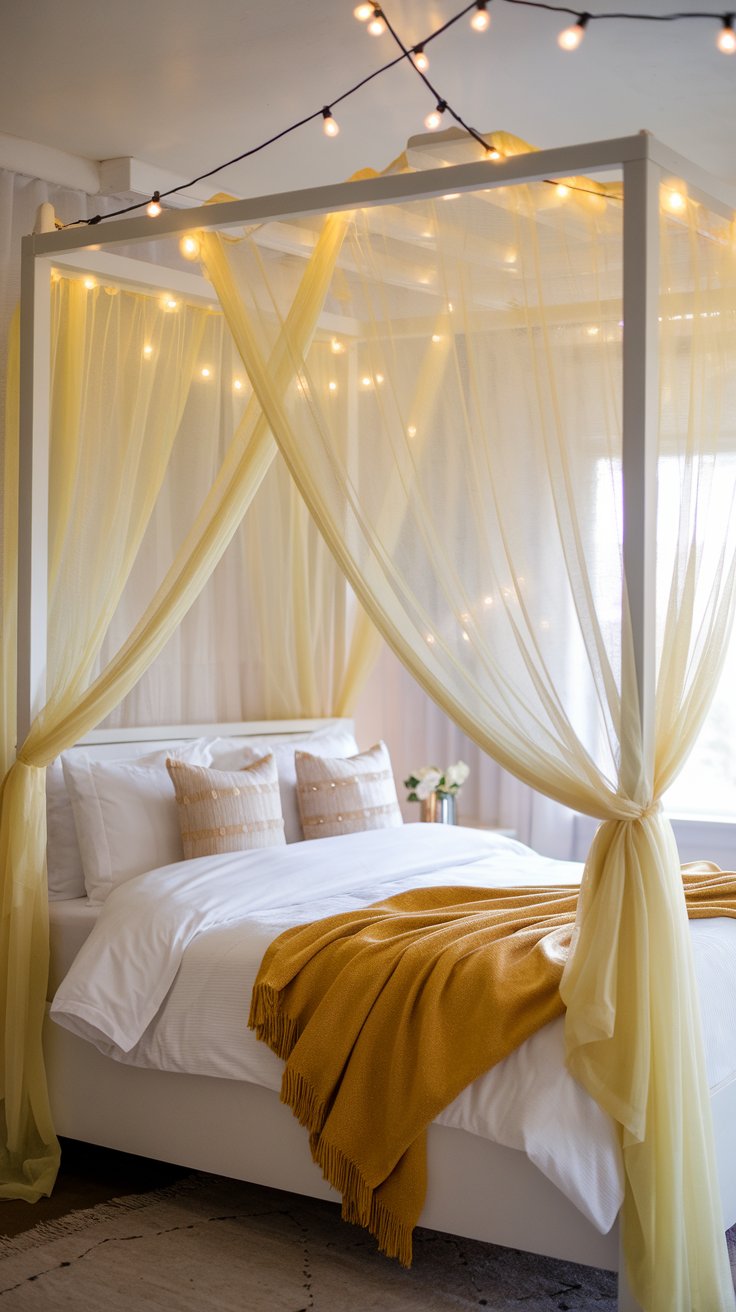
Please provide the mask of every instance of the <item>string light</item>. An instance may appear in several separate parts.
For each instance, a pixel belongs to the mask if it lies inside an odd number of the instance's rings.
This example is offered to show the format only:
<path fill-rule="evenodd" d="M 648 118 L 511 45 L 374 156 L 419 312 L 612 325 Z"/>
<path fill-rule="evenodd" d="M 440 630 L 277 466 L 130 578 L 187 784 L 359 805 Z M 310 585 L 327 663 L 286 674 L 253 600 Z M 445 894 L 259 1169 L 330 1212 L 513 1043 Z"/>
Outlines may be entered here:
<path fill-rule="evenodd" d="M 555 189 L 557 195 L 561 198 L 565 198 L 569 193 L 569 187 L 564 184 L 557 184 Z"/>
<path fill-rule="evenodd" d="M 328 384 L 328 388 L 330 392 L 336 392 L 338 388 L 337 382 L 331 379 Z"/>
<path fill-rule="evenodd" d="M 367 30 L 370 35 L 378 37 L 382 35 L 386 30 L 386 25 L 384 17 L 380 8 L 377 5 L 373 10 L 372 17 L 368 23 Z"/>
<path fill-rule="evenodd" d="M 487 0 L 477 0 L 476 9 L 470 21 L 470 25 L 476 32 L 484 32 L 489 29 L 491 21 L 490 16 L 487 10 Z"/>
<path fill-rule="evenodd" d="M 330 99 L 331 107 L 354 95 L 372 81 L 407 60 L 450 115 L 484 150 L 487 159 L 502 158 L 456 111 L 447 101 L 442 99 L 425 77 L 429 63 L 424 49 L 430 42 L 442 36 L 472 11 L 471 23 L 483 31 L 491 23 L 487 8 L 489 0 L 475 0 L 462 8 L 411 48 L 405 45 L 379 5 L 366 0 L 354 6 L 355 19 L 366 24 L 370 33 L 377 36 L 389 31 L 400 49 L 400 53 L 344 91 Z M 735 13 L 693 12 L 651 13 L 610 11 L 599 13 L 580 12 L 576 23 L 559 34 L 558 41 L 565 50 L 577 49 L 589 23 L 609 20 L 666 23 L 685 21 L 720 21 L 721 25 L 716 41 L 718 50 L 728 54 L 736 53 Z M 256 155 L 324 114 L 323 109 L 315 109 L 256 145 L 190 179 L 162 192 L 154 192 L 149 202 L 136 202 L 105 214 L 78 218 L 58 227 L 65 228 L 81 225 L 90 226 L 140 210 L 145 204 L 150 214 L 159 214 L 162 200 L 189 190 L 224 170 Z M 544 0 L 499 0 L 500 3 L 522 4 L 529 9 L 564 14 L 575 13 L 568 6 Z"/>
<path fill-rule="evenodd" d="M 158 191 L 154 191 L 151 201 L 148 203 L 146 213 L 147 211 L 148 216 L 154 218 L 159 216 L 162 211 L 162 207 L 160 203 L 160 194 Z"/>
<path fill-rule="evenodd" d="M 152 358 L 153 352 L 153 346 L 150 344 L 145 344 L 143 348 L 143 356 L 148 359 Z"/>
<path fill-rule="evenodd" d="M 491 145 L 486 149 L 486 158 L 491 161 L 497 161 L 501 159 L 502 155 L 495 146 Z"/>
<path fill-rule="evenodd" d="M 332 354 L 342 354 L 345 350 L 344 344 L 337 338 L 333 337 L 330 344 Z"/>
<path fill-rule="evenodd" d="M 326 106 L 322 109 L 323 123 L 323 132 L 328 137 L 334 138 L 339 134 L 340 130 L 339 125 L 333 116 L 330 107 Z"/>
<path fill-rule="evenodd" d="M 578 18 L 576 24 L 565 29 L 558 34 L 557 42 L 561 49 L 568 51 L 574 51 L 580 46 L 585 34 L 585 29 L 591 17 L 590 13 L 582 13 Z"/>
<path fill-rule="evenodd" d="M 163 304 L 164 308 L 169 311 L 172 311 L 178 308 L 178 303 L 176 299 L 172 297 L 164 297 Z"/>
<path fill-rule="evenodd" d="M 179 249 L 184 258 L 192 260 L 196 259 L 200 252 L 200 243 L 198 239 L 191 235 L 186 235 L 179 241 Z"/>
<path fill-rule="evenodd" d="M 667 208 L 674 213 L 680 213 L 686 208 L 686 201 L 684 196 L 681 192 L 674 190 L 668 194 L 666 201 Z"/>
<path fill-rule="evenodd" d="M 440 100 L 437 104 L 435 109 L 427 114 L 424 120 L 424 125 L 428 131 L 436 131 L 442 125 L 442 117 L 447 107 L 446 101 Z"/>
<path fill-rule="evenodd" d="M 235 378 L 233 381 L 233 387 L 235 391 L 241 391 L 243 387 L 242 379 Z"/>
<path fill-rule="evenodd" d="M 203 367 L 200 372 L 202 378 L 207 379 L 211 377 L 211 369 L 208 367 Z"/>
<path fill-rule="evenodd" d="M 723 16 L 723 25 L 716 39 L 717 48 L 723 53 L 728 54 L 733 54 L 736 50 L 736 34 L 733 28 L 734 13 L 729 13 Z"/>
<path fill-rule="evenodd" d="M 89 276 L 84 278 L 83 282 L 84 288 L 88 290 L 92 290 L 97 286 L 96 281 L 93 277 Z"/>

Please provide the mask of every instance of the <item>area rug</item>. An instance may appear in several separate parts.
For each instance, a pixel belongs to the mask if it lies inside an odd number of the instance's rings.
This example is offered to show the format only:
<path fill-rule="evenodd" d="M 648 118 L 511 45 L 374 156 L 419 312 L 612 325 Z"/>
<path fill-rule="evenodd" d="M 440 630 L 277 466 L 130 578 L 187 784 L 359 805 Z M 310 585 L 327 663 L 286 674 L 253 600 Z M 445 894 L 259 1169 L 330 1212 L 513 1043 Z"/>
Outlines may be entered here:
<path fill-rule="evenodd" d="M 337 1205 L 195 1172 L 167 1189 L 122 1198 L 40 1225 L 11 1240 L 0 1240 L 0 1312 L 239 1312 L 460 1312 L 464 1309 L 521 1309 L 525 1312 L 572 1312 L 616 1309 L 616 1280 L 612 1274 L 425 1230 L 415 1232 L 414 1265 L 409 1272 L 376 1253 L 374 1242 L 359 1229 L 342 1223 Z"/>

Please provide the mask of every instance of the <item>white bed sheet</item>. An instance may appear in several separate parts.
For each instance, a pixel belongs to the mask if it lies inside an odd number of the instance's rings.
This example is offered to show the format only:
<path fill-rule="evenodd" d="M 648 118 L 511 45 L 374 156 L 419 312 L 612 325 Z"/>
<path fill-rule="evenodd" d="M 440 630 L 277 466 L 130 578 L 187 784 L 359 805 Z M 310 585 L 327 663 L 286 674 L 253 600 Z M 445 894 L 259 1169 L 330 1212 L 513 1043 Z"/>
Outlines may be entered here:
<path fill-rule="evenodd" d="M 581 866 L 544 859 L 522 845 L 495 834 L 442 826 L 410 825 L 396 829 L 315 841 L 286 848 L 178 863 L 135 879 L 111 895 L 53 1000 L 52 1017 L 111 1057 L 134 1065 L 246 1080 L 276 1090 L 280 1089 L 282 1063 L 246 1027 L 252 986 L 265 948 L 282 929 L 430 883 L 499 887 L 579 881 Z M 506 1060 L 469 1087 L 437 1119 L 527 1153 L 540 1170 L 605 1234 L 613 1224 L 624 1194 L 618 1139 L 613 1124 L 570 1076 L 564 1065 L 563 1020 L 544 1027 Z M 736 921 L 717 920 L 691 922 L 701 997 L 709 998 L 704 1023 L 709 1078 L 712 1089 L 736 1077 Z M 91 917 L 76 913 L 76 935 L 88 932 Z"/>

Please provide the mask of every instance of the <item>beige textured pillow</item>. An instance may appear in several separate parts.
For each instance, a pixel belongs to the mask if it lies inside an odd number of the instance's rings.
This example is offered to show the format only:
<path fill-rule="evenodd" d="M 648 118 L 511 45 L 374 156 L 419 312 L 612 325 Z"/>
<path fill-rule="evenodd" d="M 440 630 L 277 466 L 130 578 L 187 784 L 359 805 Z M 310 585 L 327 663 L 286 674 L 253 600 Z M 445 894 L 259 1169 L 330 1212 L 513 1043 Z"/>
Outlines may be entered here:
<path fill-rule="evenodd" d="M 365 830 L 399 826 L 403 822 L 398 802 L 388 749 L 382 741 L 365 752 L 345 759 L 325 758 L 300 751 L 295 752 L 297 794 L 304 837 L 308 839 L 360 832 Z"/>
<path fill-rule="evenodd" d="M 175 789 L 181 835 L 185 859 L 285 844 L 277 772 L 273 756 L 269 755 L 236 772 L 220 771 L 193 765 L 174 759 L 167 759 L 167 768 Z"/>

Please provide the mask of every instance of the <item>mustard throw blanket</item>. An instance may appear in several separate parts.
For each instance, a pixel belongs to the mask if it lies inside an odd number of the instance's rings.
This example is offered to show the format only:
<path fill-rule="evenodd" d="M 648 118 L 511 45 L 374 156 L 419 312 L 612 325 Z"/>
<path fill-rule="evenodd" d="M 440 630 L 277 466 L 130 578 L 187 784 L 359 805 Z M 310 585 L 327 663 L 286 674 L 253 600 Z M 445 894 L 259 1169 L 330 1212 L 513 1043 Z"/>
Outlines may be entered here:
<path fill-rule="evenodd" d="M 380 1249 L 409 1266 L 412 1252 L 411 1235 L 422 1209 L 426 1188 L 426 1127 L 464 1088 L 564 1010 L 558 991 L 577 909 L 578 886 L 487 890 L 463 887 L 424 888 L 284 932 L 266 951 L 254 988 L 248 1025 L 286 1062 L 280 1097 L 309 1131 L 312 1155 L 327 1180 L 343 1195 L 342 1217 L 366 1227 L 377 1239 Z M 682 869 L 688 917 L 736 916 L 736 875 L 702 863 Z"/>

